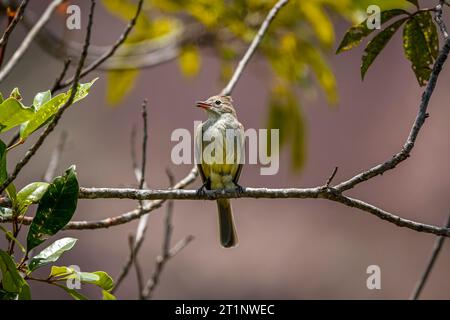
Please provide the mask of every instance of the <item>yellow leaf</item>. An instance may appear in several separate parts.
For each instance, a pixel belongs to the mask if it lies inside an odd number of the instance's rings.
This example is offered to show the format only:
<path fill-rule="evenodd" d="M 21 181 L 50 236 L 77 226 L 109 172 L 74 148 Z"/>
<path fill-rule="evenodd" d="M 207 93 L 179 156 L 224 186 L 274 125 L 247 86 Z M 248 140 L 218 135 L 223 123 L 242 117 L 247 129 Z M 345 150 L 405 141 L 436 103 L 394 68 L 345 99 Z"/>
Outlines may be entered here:
<path fill-rule="evenodd" d="M 106 96 L 108 104 L 112 105 L 116 105 L 120 103 L 124 98 L 133 88 L 137 77 L 139 73 L 139 70 L 133 69 L 131 70 L 125 70 L 109 71 L 107 74 L 107 96 Z"/>
<path fill-rule="evenodd" d="M 320 4 L 314 1 L 302 1 L 298 3 L 300 4 L 301 10 L 305 17 L 311 25 L 319 40 L 322 44 L 328 47 L 332 46 L 334 42 L 334 33 L 333 26 L 330 19 L 322 8 Z"/>
<path fill-rule="evenodd" d="M 201 60 L 198 48 L 192 45 L 189 45 L 182 48 L 178 61 L 180 67 L 183 74 L 188 77 L 192 77 L 196 75 L 200 68 Z"/>

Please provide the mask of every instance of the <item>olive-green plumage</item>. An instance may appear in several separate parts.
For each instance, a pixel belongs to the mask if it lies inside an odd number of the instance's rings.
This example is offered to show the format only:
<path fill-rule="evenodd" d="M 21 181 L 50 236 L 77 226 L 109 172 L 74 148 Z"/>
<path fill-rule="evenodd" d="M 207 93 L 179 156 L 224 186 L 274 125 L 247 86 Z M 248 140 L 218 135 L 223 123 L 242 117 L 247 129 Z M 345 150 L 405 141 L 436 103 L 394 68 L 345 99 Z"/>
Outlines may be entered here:
<path fill-rule="evenodd" d="M 232 105 L 232 99 L 228 96 L 214 96 L 203 102 L 198 102 L 197 106 L 201 107 L 207 111 L 208 119 L 197 127 L 195 136 L 198 167 L 199 172 L 206 188 L 211 190 L 224 189 L 235 189 L 239 187 L 237 183 L 242 169 L 244 146 L 244 130 L 242 125 L 237 119 L 236 113 Z M 235 228 L 231 205 L 228 199 L 217 199 L 220 241 L 223 247 L 229 248 L 237 245 L 238 241 L 237 234 Z M 230 132 L 235 135 L 231 141 L 228 135 Z"/>

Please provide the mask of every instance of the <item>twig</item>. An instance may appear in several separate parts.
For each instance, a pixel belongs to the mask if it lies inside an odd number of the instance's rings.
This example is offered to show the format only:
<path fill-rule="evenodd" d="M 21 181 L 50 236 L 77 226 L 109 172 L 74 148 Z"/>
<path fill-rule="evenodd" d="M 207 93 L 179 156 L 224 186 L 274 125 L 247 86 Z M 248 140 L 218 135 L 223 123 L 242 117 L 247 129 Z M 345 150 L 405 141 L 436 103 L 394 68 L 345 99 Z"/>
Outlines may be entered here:
<path fill-rule="evenodd" d="M 0 47 L 4 47 L 7 43 L 10 35 L 15 28 L 18 23 L 22 18 L 25 10 L 28 4 L 29 0 L 23 0 L 18 8 L 16 13 L 13 19 L 9 24 L 2 37 L 0 40 Z"/>
<path fill-rule="evenodd" d="M 325 186 L 328 187 L 329 187 L 335 176 L 338 170 L 338 167 L 336 166 L 333 171 L 331 175 L 326 182 Z"/>
<path fill-rule="evenodd" d="M 27 50 L 36 35 L 42 27 L 46 24 L 54 10 L 64 1 L 62 0 L 53 0 L 51 4 L 47 8 L 40 18 L 27 35 L 19 47 L 5 66 L 0 72 L 0 83 L 5 79 L 16 64 L 22 57 Z"/>
<path fill-rule="evenodd" d="M 279 0 L 270 11 L 261 26 L 253 40 L 242 59 L 240 60 L 236 69 L 232 77 L 225 88 L 221 92 L 222 95 L 230 95 L 241 75 L 246 66 L 255 52 L 270 24 L 277 14 L 282 7 L 288 3 L 288 0 Z"/>
<path fill-rule="evenodd" d="M 62 72 L 60 74 L 56 80 L 55 81 L 54 85 L 52 86 L 51 93 L 54 94 L 58 89 L 66 74 L 71 63 L 71 59 L 69 58 L 65 60 Z"/>
<path fill-rule="evenodd" d="M 183 248 L 191 241 L 193 240 L 193 236 L 189 236 L 181 240 L 184 244 L 181 248 L 175 251 L 175 254 L 171 254 L 170 245 L 172 236 L 173 228 L 172 222 L 173 210 L 173 201 L 168 201 L 167 206 L 165 221 L 165 226 L 164 239 L 162 245 L 162 254 L 157 257 L 154 271 L 152 275 L 145 286 L 140 296 L 148 300 L 151 297 L 159 282 L 160 277 L 166 263 L 178 252 Z M 166 170 L 172 185 L 174 182 L 174 178 L 170 171 Z M 180 245 L 176 246 L 180 248 Z"/>
<path fill-rule="evenodd" d="M 434 64 L 433 69 L 421 100 L 418 113 L 406 141 L 403 146 L 402 150 L 396 154 L 390 159 L 368 170 L 356 175 L 350 179 L 334 187 L 341 192 L 348 190 L 360 183 L 382 174 L 394 168 L 409 157 L 419 133 L 427 117 L 428 117 L 427 110 L 430 100 L 435 88 L 440 73 L 450 51 L 450 39 L 446 38 L 444 45 L 439 54 Z"/>
<path fill-rule="evenodd" d="M 75 80 L 71 88 L 71 93 L 69 98 L 65 104 L 58 110 L 49 124 L 32 147 L 28 150 L 23 158 L 17 163 L 13 172 L 0 186 L 0 195 L 5 190 L 8 185 L 14 181 L 23 168 L 35 154 L 48 136 L 54 129 L 65 111 L 72 103 L 78 88 L 78 84 L 81 72 L 83 67 L 87 52 L 90 43 L 91 31 L 93 23 L 93 18 L 95 6 L 95 0 L 91 0 L 91 5 L 87 29 L 84 48 L 77 67 L 75 75 Z M 55 0 L 52 4 L 61 2 Z"/>
<path fill-rule="evenodd" d="M 147 100 L 144 100 L 142 107 L 143 131 L 143 137 L 141 150 L 142 156 L 141 166 L 140 168 L 137 162 L 137 157 L 135 149 L 136 141 L 136 127 L 133 127 L 131 138 L 131 154 L 133 169 L 135 176 L 139 183 L 139 189 L 147 188 L 145 180 L 146 155 L 148 136 L 147 113 Z M 117 278 L 116 283 L 112 290 L 113 294 L 121 284 L 127 275 L 133 263 L 133 257 L 137 255 L 142 244 L 143 243 L 148 222 L 148 216 L 143 214 L 145 205 L 148 205 L 143 200 L 139 200 L 139 209 L 142 215 L 141 215 L 138 227 L 136 233 L 135 241 L 131 250 L 130 255 L 123 267 L 121 272 Z M 142 290 L 138 291 L 142 293 Z"/>
<path fill-rule="evenodd" d="M 11 19 L 9 16 L 9 6 L 7 10 L 8 12 L 8 24 L 6 29 L 1 39 L 0 40 L 0 67 L 3 63 L 3 61 L 6 53 L 6 49 L 9 37 L 12 32 L 15 28 L 18 22 L 22 19 L 23 15 L 25 9 L 28 4 L 29 0 L 23 0 L 15 13 L 13 18 Z"/>
<path fill-rule="evenodd" d="M 93 71 L 100 65 L 112 56 L 113 56 L 116 51 L 126 40 L 128 36 L 134 27 L 141 11 L 143 3 L 143 0 L 140 0 L 138 4 L 136 12 L 134 16 L 130 21 L 126 28 L 115 44 L 111 47 L 109 51 L 104 53 L 100 58 L 93 62 L 88 66 L 81 72 L 80 78 L 82 78 L 88 74 Z M 73 81 L 77 78 L 73 77 L 65 82 L 61 83 L 57 86 L 57 89 L 65 88 L 66 87 L 73 83 Z"/>
<path fill-rule="evenodd" d="M 449 36 L 446 25 L 442 18 L 443 12 L 443 8 L 444 4 L 446 4 L 444 0 L 440 0 L 439 4 L 436 6 L 434 11 L 435 13 L 435 20 L 439 27 L 444 39 L 447 39 Z"/>
<path fill-rule="evenodd" d="M 47 182 L 51 182 L 55 175 L 56 170 L 57 170 L 61 155 L 64 149 L 66 143 L 67 137 L 67 132 L 63 131 L 61 134 L 59 142 L 55 149 L 53 151 L 46 171 L 43 177 L 43 180 Z"/>
<path fill-rule="evenodd" d="M 441 250 L 445 240 L 445 236 L 439 236 L 435 241 L 433 249 L 428 261 L 427 265 L 424 271 L 416 285 L 416 286 L 410 298 L 412 300 L 417 300 L 419 297 L 427 281 L 436 261 Z M 450 228 L 450 215 L 449 215 L 446 222 L 444 226 L 447 228 Z"/>
<path fill-rule="evenodd" d="M 129 244 L 130 256 L 132 264 L 134 265 L 137 278 L 138 286 L 138 293 L 140 298 L 142 299 L 142 291 L 144 287 L 144 282 L 141 268 L 137 258 L 137 253 L 135 250 L 135 241 L 134 236 L 130 234 L 129 237 Z"/>

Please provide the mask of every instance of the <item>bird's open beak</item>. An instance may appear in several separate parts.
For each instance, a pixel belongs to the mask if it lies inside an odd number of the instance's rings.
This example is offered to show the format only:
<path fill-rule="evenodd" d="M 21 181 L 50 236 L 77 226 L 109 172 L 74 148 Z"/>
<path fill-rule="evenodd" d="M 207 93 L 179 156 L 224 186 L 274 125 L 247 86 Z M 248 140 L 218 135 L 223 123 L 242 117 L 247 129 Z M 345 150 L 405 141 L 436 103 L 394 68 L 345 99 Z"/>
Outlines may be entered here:
<path fill-rule="evenodd" d="M 197 103 L 196 101 L 196 106 L 204 109 L 207 110 L 211 108 L 211 104 L 203 101 L 198 101 Z"/>

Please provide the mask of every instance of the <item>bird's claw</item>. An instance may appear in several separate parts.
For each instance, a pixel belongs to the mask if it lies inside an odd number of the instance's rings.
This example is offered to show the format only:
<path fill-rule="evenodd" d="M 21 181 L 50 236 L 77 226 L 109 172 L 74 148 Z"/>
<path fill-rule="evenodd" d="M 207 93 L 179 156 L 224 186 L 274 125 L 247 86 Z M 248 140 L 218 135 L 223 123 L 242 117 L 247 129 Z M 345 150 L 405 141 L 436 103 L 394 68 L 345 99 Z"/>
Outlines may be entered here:
<path fill-rule="evenodd" d="M 205 196 L 206 194 L 206 184 L 203 184 L 198 190 L 197 188 L 196 194 L 199 196 Z"/>
<path fill-rule="evenodd" d="M 245 188 L 240 185 L 236 183 L 236 192 L 238 195 L 242 195 L 245 191 Z"/>

